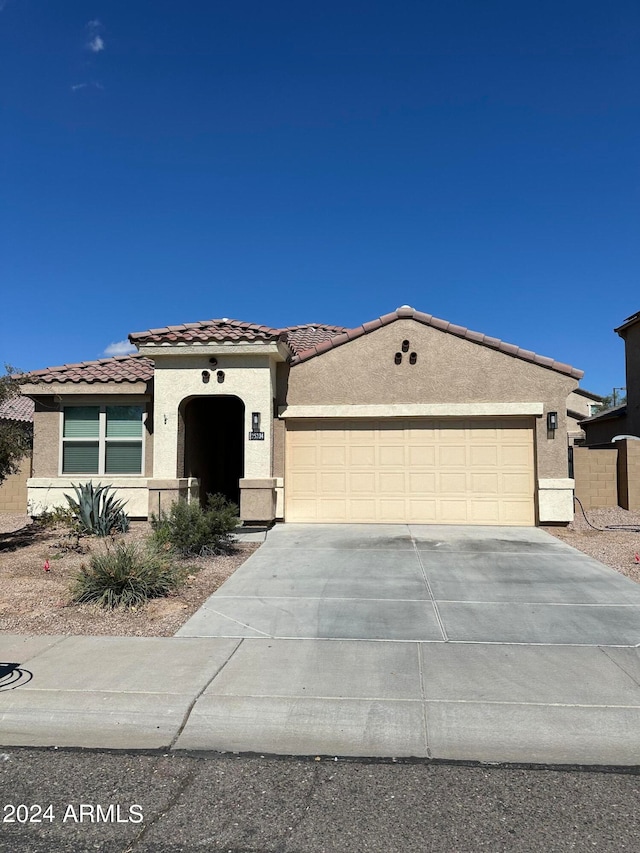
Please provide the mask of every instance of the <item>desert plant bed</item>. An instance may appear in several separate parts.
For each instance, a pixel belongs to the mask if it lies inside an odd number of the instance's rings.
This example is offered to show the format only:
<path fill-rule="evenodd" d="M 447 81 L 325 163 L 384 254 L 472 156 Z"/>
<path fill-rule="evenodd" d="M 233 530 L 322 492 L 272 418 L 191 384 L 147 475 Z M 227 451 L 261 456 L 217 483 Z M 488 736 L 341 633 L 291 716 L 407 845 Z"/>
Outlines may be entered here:
<path fill-rule="evenodd" d="M 186 582 L 167 597 L 156 598 L 137 608 L 106 609 L 94 604 L 74 604 L 71 600 L 70 588 L 81 567 L 88 564 L 92 554 L 100 554 L 114 543 L 110 540 L 92 536 L 72 537 L 64 525 L 43 528 L 24 515 L 0 514 L 0 632 L 19 634 L 117 635 L 124 636 L 172 636 L 202 604 L 257 548 L 257 544 L 237 543 L 230 553 L 190 558 L 184 562 Z M 129 531 L 117 537 L 118 541 L 142 547 L 151 534 L 148 522 L 133 521 Z M 47 561 L 50 570 L 45 571 Z"/>

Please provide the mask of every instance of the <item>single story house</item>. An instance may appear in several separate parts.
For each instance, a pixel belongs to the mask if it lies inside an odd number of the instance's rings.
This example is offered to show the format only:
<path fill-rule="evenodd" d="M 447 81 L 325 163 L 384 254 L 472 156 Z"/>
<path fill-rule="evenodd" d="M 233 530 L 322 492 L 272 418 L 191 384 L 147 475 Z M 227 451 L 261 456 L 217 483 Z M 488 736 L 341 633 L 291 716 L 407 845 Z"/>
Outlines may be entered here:
<path fill-rule="evenodd" d="M 177 500 L 219 491 L 238 501 L 246 522 L 361 522 L 528 525 L 569 522 L 573 517 L 573 480 L 567 476 L 567 402 L 583 371 L 405 306 L 353 329 L 310 324 L 279 329 L 224 318 L 150 330 L 129 335 L 137 354 L 33 371 L 22 388 L 35 401 L 33 475 L 27 483 L 32 514 L 63 502 L 73 483 L 89 480 L 112 484 L 127 501 L 130 515 L 144 518 Z"/>
<path fill-rule="evenodd" d="M 590 447 L 604 446 L 610 443 L 617 436 L 632 436 L 640 439 L 640 311 L 628 317 L 619 327 L 613 330 L 624 340 L 625 350 L 626 388 L 626 403 L 613 407 L 581 421 L 580 425 L 585 434 L 585 444 Z"/>

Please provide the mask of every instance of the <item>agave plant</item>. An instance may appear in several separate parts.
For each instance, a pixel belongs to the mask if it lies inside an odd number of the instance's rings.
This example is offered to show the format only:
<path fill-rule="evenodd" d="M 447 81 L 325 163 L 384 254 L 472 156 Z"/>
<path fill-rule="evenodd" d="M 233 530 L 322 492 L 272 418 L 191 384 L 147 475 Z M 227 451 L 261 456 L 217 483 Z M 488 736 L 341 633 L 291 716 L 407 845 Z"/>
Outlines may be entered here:
<path fill-rule="evenodd" d="M 114 532 L 126 532 L 129 527 L 129 519 L 124 511 L 125 501 L 116 498 L 114 493 L 109 494 L 112 486 L 99 484 L 95 486 L 91 481 L 77 485 L 72 484 L 77 500 L 69 495 L 64 495 L 82 531 L 100 536 L 106 536 Z"/>

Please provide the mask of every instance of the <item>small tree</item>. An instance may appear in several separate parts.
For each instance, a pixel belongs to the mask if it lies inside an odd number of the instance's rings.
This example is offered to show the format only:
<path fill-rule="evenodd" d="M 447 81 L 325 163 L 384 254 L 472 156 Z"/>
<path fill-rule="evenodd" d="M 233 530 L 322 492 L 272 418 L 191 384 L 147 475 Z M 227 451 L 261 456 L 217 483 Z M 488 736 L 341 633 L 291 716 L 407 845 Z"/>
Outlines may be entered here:
<path fill-rule="evenodd" d="M 21 422 L 2 418 L 0 414 L 0 484 L 10 475 L 16 472 L 22 459 L 30 450 L 32 443 L 32 426 Z M 9 401 L 20 394 L 20 386 L 16 375 L 17 371 L 9 365 L 5 365 L 5 374 L 0 377 L 0 406 Z"/>
<path fill-rule="evenodd" d="M 608 395 L 602 398 L 602 402 L 595 407 L 595 413 L 597 414 L 605 411 L 611 408 L 626 404 L 627 400 L 626 395 L 617 395 L 614 402 L 614 395 Z"/>

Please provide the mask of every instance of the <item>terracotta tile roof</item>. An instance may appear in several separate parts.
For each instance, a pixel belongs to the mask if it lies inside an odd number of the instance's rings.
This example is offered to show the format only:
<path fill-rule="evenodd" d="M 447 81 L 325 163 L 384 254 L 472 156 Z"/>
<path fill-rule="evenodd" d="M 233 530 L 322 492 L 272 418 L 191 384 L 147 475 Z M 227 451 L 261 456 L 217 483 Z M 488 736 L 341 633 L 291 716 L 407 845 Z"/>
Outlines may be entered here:
<path fill-rule="evenodd" d="M 407 306 L 402 306 L 395 311 L 353 329 L 325 324 L 303 324 L 278 329 L 225 318 L 156 329 L 131 334 L 129 338 L 133 344 L 167 344 L 201 342 L 266 342 L 281 341 L 289 346 L 292 353 L 291 365 L 298 364 L 400 319 L 413 319 L 424 324 L 574 377 L 582 378 L 582 371 L 482 334 L 417 311 Z M 49 383 L 58 382 L 125 382 L 148 381 L 153 378 L 154 362 L 138 352 L 132 355 L 121 356 L 49 368 L 28 374 L 28 381 Z"/>
<path fill-rule="evenodd" d="M 306 325 L 292 326 L 282 330 L 287 334 L 286 340 L 294 355 L 295 355 L 329 339 L 347 331 L 345 327 L 321 324 L 304 324 Z"/>
<path fill-rule="evenodd" d="M 35 405 L 31 398 L 19 394 L 4 401 L 0 406 L 0 419 L 28 422 L 32 422 Z"/>
<path fill-rule="evenodd" d="M 125 383 L 131 383 L 152 380 L 154 368 L 153 360 L 136 353 L 132 355 L 120 356 L 48 368 L 31 372 L 24 377 L 31 383 L 55 383 L 59 382 L 82 383 L 108 382 Z"/>
<path fill-rule="evenodd" d="M 291 365 L 298 364 L 367 334 L 400 319 L 412 319 L 423 324 L 474 342 L 573 377 L 579 380 L 584 372 L 571 366 L 520 348 L 497 339 L 418 311 L 405 305 L 393 312 L 332 337 L 294 355 Z"/>
<path fill-rule="evenodd" d="M 129 339 L 133 344 L 192 343 L 205 343 L 213 341 L 224 342 L 239 342 L 272 341 L 284 339 L 285 334 L 283 330 L 241 321 L 223 318 L 155 329 L 130 334 Z"/>

